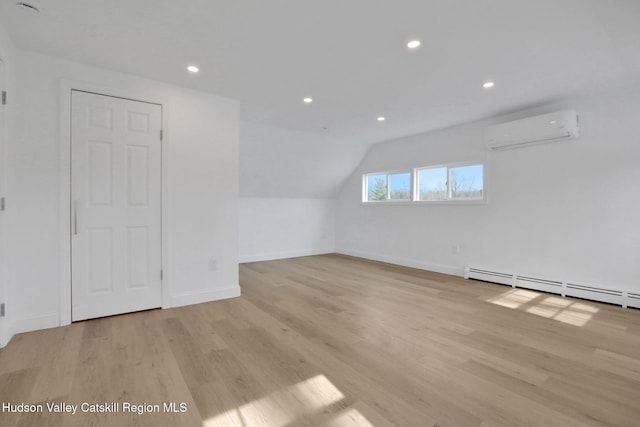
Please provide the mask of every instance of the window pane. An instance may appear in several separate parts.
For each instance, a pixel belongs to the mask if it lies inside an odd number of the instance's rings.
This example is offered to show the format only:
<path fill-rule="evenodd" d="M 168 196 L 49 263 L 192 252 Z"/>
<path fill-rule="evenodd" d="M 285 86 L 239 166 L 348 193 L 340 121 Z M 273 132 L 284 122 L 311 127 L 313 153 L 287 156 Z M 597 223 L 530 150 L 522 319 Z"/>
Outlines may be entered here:
<path fill-rule="evenodd" d="M 419 200 L 436 201 L 447 200 L 447 167 L 441 168 L 431 168 L 418 170 L 418 178 Z"/>
<path fill-rule="evenodd" d="M 483 165 L 473 165 L 471 166 L 467 166 L 451 168 L 451 199 L 483 199 Z"/>
<path fill-rule="evenodd" d="M 387 184 L 386 180 L 387 176 L 386 174 L 379 174 L 375 175 L 367 175 L 367 201 L 382 201 L 386 200 L 387 196 Z"/>
<path fill-rule="evenodd" d="M 390 199 L 395 200 L 409 200 L 411 197 L 410 191 L 411 187 L 411 174 L 409 172 L 405 173 L 393 174 L 389 175 Z"/>

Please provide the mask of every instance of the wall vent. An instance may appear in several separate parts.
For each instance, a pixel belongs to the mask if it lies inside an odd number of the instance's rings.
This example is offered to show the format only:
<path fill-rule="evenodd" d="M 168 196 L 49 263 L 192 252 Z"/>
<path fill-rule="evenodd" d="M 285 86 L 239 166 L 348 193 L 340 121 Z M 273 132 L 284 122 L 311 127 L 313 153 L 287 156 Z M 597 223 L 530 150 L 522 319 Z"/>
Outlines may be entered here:
<path fill-rule="evenodd" d="M 483 269 L 471 267 L 467 267 L 465 270 L 465 279 L 472 279 L 507 285 L 514 286 L 513 279 L 514 275 L 509 273 L 501 272 L 493 270 Z"/>
<path fill-rule="evenodd" d="M 533 277 L 517 275 L 515 279 L 515 285 L 518 287 L 526 288 L 548 292 L 554 293 L 565 294 L 562 290 L 563 282 L 559 281 Z"/>
<path fill-rule="evenodd" d="M 640 308 L 640 293 L 628 293 L 627 296 L 627 306 L 636 308 Z"/>
<path fill-rule="evenodd" d="M 640 293 L 636 292 L 627 292 L 618 290 L 579 284 L 572 282 L 567 282 L 560 280 L 553 280 L 526 275 L 518 275 L 502 272 L 498 270 L 479 268 L 468 266 L 465 269 L 465 279 L 473 279 L 500 284 L 508 285 L 514 287 L 531 289 L 566 296 L 571 296 L 584 299 L 631 307 L 640 308 Z"/>
<path fill-rule="evenodd" d="M 626 306 L 623 297 L 622 291 L 613 290 L 590 286 L 580 285 L 572 283 L 566 283 L 566 295 L 571 296 L 610 303 L 620 305 Z"/>
<path fill-rule="evenodd" d="M 613 290 L 607 289 L 588 286 L 580 285 L 569 283 L 566 284 L 567 288 L 570 289 L 583 290 L 581 291 L 590 292 L 601 293 L 605 294 L 618 296 L 622 296 L 622 291 Z"/>

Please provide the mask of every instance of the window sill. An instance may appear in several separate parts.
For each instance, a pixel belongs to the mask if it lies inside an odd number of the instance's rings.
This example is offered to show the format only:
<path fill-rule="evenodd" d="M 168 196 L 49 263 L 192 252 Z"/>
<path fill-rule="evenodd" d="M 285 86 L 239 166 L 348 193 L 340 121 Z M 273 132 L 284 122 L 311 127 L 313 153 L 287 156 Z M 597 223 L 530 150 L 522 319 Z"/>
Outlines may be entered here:
<path fill-rule="evenodd" d="M 482 200 L 458 200 L 436 201 L 383 201 L 365 202 L 361 202 L 362 205 L 371 206 L 404 206 L 411 205 L 432 206 L 471 205 L 488 205 L 486 198 Z"/>

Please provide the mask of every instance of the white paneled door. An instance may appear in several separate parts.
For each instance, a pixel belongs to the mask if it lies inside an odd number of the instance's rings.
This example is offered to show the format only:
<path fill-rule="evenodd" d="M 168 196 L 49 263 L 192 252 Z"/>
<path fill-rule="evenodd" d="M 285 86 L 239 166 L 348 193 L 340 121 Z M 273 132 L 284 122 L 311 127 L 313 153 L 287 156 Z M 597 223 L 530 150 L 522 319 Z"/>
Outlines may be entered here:
<path fill-rule="evenodd" d="M 160 105 L 73 90 L 72 94 L 71 135 L 71 229 L 72 275 L 72 321 L 161 307 L 161 138 L 162 114 Z"/>

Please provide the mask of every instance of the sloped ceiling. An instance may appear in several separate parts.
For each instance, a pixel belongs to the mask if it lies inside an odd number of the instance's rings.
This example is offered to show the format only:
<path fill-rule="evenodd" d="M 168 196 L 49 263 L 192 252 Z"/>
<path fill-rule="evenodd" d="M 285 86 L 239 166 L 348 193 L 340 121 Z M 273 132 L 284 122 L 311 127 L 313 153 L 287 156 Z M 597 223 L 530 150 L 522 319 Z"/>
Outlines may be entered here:
<path fill-rule="evenodd" d="M 18 9 L 13 0 L 1 0 L 0 22 L 6 27 L 14 43 L 22 48 L 239 99 L 242 105 L 241 154 L 241 195 L 320 197 L 333 195 L 370 144 L 398 137 L 423 132 L 577 95 L 593 94 L 640 83 L 640 0 L 406 0 L 384 1 L 358 0 L 191 0 L 32 0 L 42 13 L 33 16 Z M 411 52 L 405 43 L 414 37 L 422 41 L 421 47 Z M 193 62 L 202 69 L 198 75 L 190 75 L 185 68 Z M 485 81 L 494 80 L 497 86 L 487 91 L 480 86 Z M 315 101 L 307 106 L 301 100 L 308 95 Z M 267 162 L 257 153 L 271 153 Z M 388 119 L 383 123 L 375 121 L 380 114 Z"/>

